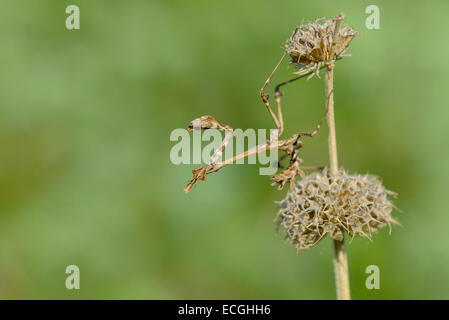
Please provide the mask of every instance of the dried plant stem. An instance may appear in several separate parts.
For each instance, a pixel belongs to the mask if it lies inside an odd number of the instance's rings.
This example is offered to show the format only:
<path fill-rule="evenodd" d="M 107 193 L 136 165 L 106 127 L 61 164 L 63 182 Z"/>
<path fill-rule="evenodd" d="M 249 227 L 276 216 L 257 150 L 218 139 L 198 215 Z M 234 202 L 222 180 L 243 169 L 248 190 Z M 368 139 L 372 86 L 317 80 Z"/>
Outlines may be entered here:
<path fill-rule="evenodd" d="M 331 175 L 335 176 L 338 172 L 338 159 L 337 155 L 336 134 L 335 124 L 334 111 L 333 77 L 333 73 L 334 65 L 332 64 L 326 68 L 326 94 L 328 106 L 327 120 L 329 128 L 329 132 L 328 143 L 329 149 L 330 171 Z"/>
<path fill-rule="evenodd" d="M 334 63 L 330 62 L 326 68 L 326 98 L 328 111 L 327 118 L 329 129 L 329 136 L 328 140 L 330 164 L 330 171 L 331 177 L 338 175 L 338 164 L 336 140 L 336 134 L 334 112 L 334 99 L 333 76 Z M 348 269 L 347 254 L 345 249 L 344 238 L 340 241 L 333 239 L 333 248 L 334 254 L 333 261 L 336 285 L 337 299 L 340 300 L 350 300 L 350 290 Z"/>

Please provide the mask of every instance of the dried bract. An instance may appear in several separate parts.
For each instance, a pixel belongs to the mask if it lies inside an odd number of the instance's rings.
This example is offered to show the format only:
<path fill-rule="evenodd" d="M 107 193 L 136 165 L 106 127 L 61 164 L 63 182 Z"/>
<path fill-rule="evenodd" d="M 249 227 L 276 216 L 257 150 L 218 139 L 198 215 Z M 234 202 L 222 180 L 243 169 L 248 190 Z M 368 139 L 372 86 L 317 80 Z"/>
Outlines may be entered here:
<path fill-rule="evenodd" d="M 337 176 L 331 178 L 326 167 L 322 172 L 313 173 L 306 176 L 301 180 L 296 182 L 295 187 L 289 190 L 284 200 L 279 202 L 280 208 L 277 218 L 277 224 L 286 230 L 286 237 L 298 250 L 312 247 L 328 234 L 335 239 L 341 241 L 345 230 L 352 238 L 359 236 L 370 238 L 372 233 L 387 225 L 391 228 L 391 224 L 399 224 L 391 215 L 391 210 L 395 208 L 388 196 L 397 196 L 394 192 L 387 190 L 376 176 L 368 175 L 351 175 L 340 169 Z"/>

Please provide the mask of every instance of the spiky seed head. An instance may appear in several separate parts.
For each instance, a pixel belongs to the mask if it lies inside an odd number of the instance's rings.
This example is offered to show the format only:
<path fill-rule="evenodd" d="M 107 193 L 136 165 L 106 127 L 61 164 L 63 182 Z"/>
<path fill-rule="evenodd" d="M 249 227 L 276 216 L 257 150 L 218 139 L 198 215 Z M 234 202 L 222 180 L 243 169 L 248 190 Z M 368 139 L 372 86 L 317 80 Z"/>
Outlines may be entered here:
<path fill-rule="evenodd" d="M 321 172 L 313 173 L 308 175 L 296 182 L 295 187 L 290 189 L 284 200 L 279 202 L 279 211 L 277 217 L 277 225 L 285 230 L 286 237 L 298 250 L 310 248 L 316 244 L 329 233 L 333 239 L 342 240 L 345 231 L 353 238 L 357 236 L 371 238 L 371 235 L 381 228 L 387 226 L 391 228 L 391 224 L 400 224 L 390 215 L 394 206 L 389 196 L 397 196 L 394 192 L 387 190 L 377 176 L 369 175 L 350 175 L 341 168 L 336 176 L 330 177 L 328 169 L 326 168 Z"/>
<path fill-rule="evenodd" d="M 290 62 L 295 63 L 299 70 L 296 74 L 303 74 L 307 73 L 311 70 L 318 70 L 321 66 L 334 60 L 343 55 L 352 39 L 359 33 L 346 25 L 342 25 L 342 21 L 344 17 L 342 13 L 332 19 L 322 18 L 313 21 L 307 24 L 303 24 L 296 28 L 292 35 L 286 42 L 284 46 L 285 51 L 289 54 L 291 58 Z"/>

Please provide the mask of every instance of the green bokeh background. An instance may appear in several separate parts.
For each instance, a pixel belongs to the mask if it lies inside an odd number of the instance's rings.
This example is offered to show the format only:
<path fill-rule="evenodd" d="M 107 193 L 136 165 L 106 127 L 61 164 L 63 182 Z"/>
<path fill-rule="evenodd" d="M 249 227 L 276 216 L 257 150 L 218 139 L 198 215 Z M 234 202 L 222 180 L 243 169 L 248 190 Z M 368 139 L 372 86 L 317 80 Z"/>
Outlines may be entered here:
<path fill-rule="evenodd" d="M 352 295 L 356 299 L 449 299 L 449 216 L 447 207 L 449 112 L 447 106 L 449 45 L 447 40 L 449 2 L 445 1 L 258 1 L 254 0 L 204 1 L 6 0 L 0 2 L 0 298 L 90 299 L 94 298 L 157 299 L 176 298 L 335 299 L 331 243 L 328 237 L 316 247 L 299 254 L 274 231 L 275 201 L 281 199 L 286 191 L 277 191 L 266 176 L 259 176 L 257 165 L 232 166 L 210 176 L 187 195 L 182 192 L 194 165 L 173 165 L 169 159 L 171 130 L 185 127 L 191 119 L 208 113 L 235 128 L 270 128 L 274 127 L 257 92 L 281 55 L 281 45 L 300 21 L 345 12 L 346 22 L 364 34 L 353 40 L 349 51 L 353 56 L 338 62 L 335 73 L 335 96 L 339 162 L 350 172 L 379 174 L 388 188 L 400 193 L 396 204 L 404 213 L 394 213 L 404 227 L 396 227 L 390 236 L 385 228 L 371 242 L 360 238 L 347 245 Z M 284 90 L 285 135 L 312 129 L 323 110 L 324 94 L 323 81 L 316 79 L 294 83 Z M 327 164 L 327 127 L 317 137 L 305 140 L 301 154 L 307 166 Z M 70 4 L 80 5 L 82 29 L 68 32 L 65 27 L 65 7 Z M 77 264 L 81 271 L 81 290 L 65 289 L 65 266 Z M 365 289 L 365 268 L 374 263 L 381 270 L 381 290 Z M 365 8 L 371 3 L 380 6 L 381 30 L 367 30 Z M 291 78 L 293 69 L 283 63 L 273 83 Z"/>

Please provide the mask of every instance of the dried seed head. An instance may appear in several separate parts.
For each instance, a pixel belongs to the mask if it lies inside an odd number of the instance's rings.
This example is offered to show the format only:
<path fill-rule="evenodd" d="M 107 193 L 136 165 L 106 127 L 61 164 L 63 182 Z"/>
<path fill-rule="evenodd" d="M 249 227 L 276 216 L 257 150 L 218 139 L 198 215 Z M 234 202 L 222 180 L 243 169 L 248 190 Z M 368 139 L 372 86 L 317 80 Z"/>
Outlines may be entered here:
<path fill-rule="evenodd" d="M 390 215 L 394 206 L 388 196 L 397 196 L 394 192 L 387 190 L 376 176 L 368 175 L 349 175 L 341 168 L 337 176 L 330 178 L 327 167 L 321 172 L 309 174 L 296 183 L 295 187 L 289 190 L 284 200 L 279 202 L 280 209 L 277 218 L 277 224 L 286 230 L 286 237 L 298 250 L 312 247 L 329 233 L 335 240 L 342 240 L 345 230 L 351 237 L 360 236 L 368 238 L 379 229 L 387 225 L 391 228 L 391 224 L 400 224 Z"/>
<path fill-rule="evenodd" d="M 303 24 L 296 28 L 291 37 L 286 41 L 285 50 L 291 57 L 291 63 L 295 63 L 299 70 L 296 74 L 305 74 L 313 70 L 317 73 L 321 66 L 332 62 L 342 55 L 343 55 L 351 40 L 359 33 L 346 25 L 340 25 L 344 17 L 342 13 L 332 19 L 322 18 L 313 21 L 308 24 Z"/>

